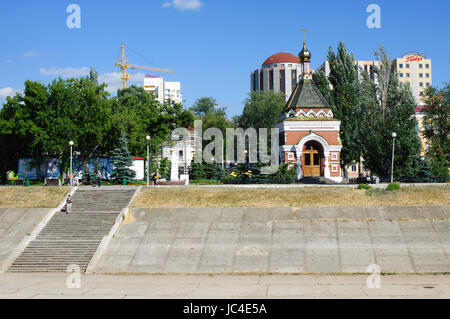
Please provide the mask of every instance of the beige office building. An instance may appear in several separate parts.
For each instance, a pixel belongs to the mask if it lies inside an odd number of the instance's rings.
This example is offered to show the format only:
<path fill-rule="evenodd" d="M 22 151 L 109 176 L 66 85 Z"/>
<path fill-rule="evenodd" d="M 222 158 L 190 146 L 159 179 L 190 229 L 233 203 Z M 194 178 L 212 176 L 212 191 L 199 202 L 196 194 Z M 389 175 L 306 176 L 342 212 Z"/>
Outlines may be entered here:
<path fill-rule="evenodd" d="M 432 86 L 432 68 L 431 59 L 427 59 L 424 55 L 416 53 L 408 53 L 399 58 L 395 59 L 393 66 L 397 72 L 399 80 L 403 83 L 407 83 L 410 85 L 413 95 L 415 98 L 418 105 L 423 105 L 423 101 L 424 89 L 427 87 Z"/>

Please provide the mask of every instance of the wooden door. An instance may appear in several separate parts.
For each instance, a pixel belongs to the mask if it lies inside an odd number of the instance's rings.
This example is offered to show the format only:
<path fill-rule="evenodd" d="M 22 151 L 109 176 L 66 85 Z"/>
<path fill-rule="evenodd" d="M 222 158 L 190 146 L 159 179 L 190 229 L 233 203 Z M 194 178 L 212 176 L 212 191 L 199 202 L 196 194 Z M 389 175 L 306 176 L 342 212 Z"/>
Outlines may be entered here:
<path fill-rule="evenodd" d="M 305 177 L 320 176 L 320 161 L 321 163 L 320 153 L 317 147 L 310 145 L 311 146 L 306 146 L 302 156 L 303 168 L 303 173 Z"/>

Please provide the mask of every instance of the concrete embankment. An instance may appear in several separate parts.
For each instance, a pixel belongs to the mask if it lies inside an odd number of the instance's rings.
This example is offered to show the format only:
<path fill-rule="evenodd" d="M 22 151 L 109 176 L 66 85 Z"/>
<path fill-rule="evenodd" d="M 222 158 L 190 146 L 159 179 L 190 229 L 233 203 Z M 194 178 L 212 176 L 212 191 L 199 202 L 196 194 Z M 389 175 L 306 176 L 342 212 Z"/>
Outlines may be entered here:
<path fill-rule="evenodd" d="M 290 208 L 174 208 L 132 209 L 109 244 L 93 271 L 99 273 L 246 273 L 262 272 L 285 273 L 366 273 L 368 265 L 376 263 L 384 273 L 421 273 L 450 272 L 450 205 L 431 205 L 426 206 Z"/>

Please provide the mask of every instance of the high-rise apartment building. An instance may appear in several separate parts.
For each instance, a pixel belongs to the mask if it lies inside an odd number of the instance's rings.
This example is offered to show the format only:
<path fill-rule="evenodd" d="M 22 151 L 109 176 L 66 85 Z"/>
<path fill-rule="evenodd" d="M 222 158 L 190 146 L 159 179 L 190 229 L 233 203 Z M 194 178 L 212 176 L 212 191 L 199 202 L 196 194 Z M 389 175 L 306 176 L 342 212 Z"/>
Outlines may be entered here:
<path fill-rule="evenodd" d="M 162 76 L 156 76 L 146 75 L 144 79 L 144 87 L 145 91 L 153 93 L 157 99 L 161 103 L 165 101 L 172 100 L 177 103 L 182 103 L 181 84 L 180 82 L 165 82 Z"/>
<path fill-rule="evenodd" d="M 408 53 L 399 58 L 395 59 L 393 63 L 393 67 L 397 72 L 400 82 L 409 84 L 410 87 L 418 105 L 423 105 L 424 88 L 432 86 L 432 70 L 431 59 L 427 59 L 424 55 L 417 53 Z"/>

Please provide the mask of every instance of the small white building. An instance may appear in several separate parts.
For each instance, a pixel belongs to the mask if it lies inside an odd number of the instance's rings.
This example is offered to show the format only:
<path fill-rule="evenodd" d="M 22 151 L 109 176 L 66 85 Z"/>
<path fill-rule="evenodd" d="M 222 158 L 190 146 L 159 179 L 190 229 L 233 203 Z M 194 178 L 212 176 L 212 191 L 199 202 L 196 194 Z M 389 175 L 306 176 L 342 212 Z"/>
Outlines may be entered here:
<path fill-rule="evenodd" d="M 129 168 L 132 170 L 136 173 L 134 179 L 139 180 L 144 180 L 145 178 L 145 159 L 141 157 L 134 157 L 132 166 Z"/>
<path fill-rule="evenodd" d="M 158 76 L 146 75 L 144 79 L 144 87 L 145 91 L 153 93 L 159 102 L 163 103 L 165 101 L 172 100 L 177 103 L 182 103 L 181 84 L 180 82 L 165 82 L 162 76 Z"/>
<path fill-rule="evenodd" d="M 181 136 L 179 140 L 170 141 L 166 143 L 161 146 L 161 153 L 159 161 L 164 158 L 171 159 L 174 154 L 178 157 L 179 173 L 180 175 L 187 174 L 189 166 L 190 166 L 193 160 L 195 151 L 195 141 L 196 135 L 194 129 L 190 129 L 188 132 L 188 138 L 184 141 Z"/>

